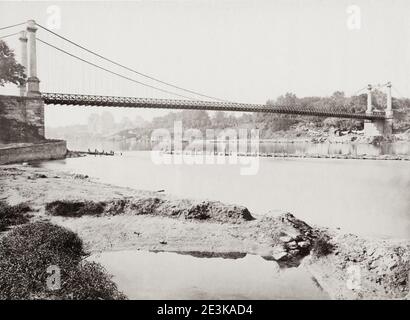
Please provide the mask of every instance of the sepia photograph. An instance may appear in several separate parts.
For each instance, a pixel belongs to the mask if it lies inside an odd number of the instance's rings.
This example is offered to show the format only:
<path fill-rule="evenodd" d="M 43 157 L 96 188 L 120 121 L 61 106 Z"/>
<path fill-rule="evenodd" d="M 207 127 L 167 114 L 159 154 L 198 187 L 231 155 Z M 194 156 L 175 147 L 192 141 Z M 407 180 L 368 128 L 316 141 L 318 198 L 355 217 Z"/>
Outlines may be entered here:
<path fill-rule="evenodd" d="M 186 318 L 218 316 L 258 316 L 259 301 L 368 300 L 409 301 L 410 290 L 410 2 L 405 0 L 256 0 L 133 0 L 125 1 L 0 1 L 0 300 L 123 300 L 150 303 L 149 315 L 157 320 L 164 316 Z"/>

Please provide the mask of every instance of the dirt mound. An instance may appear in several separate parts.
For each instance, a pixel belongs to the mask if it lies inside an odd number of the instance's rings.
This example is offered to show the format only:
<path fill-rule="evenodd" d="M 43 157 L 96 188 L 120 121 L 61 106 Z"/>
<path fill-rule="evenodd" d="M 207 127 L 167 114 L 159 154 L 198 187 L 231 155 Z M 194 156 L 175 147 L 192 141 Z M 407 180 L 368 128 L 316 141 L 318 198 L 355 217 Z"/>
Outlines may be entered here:
<path fill-rule="evenodd" d="M 262 257 L 268 260 L 275 260 L 282 266 L 286 267 L 299 265 L 303 257 L 307 256 L 311 251 L 314 246 L 319 234 L 318 231 L 289 213 L 278 214 L 275 212 L 268 212 L 265 216 L 260 219 L 257 224 L 258 232 L 269 235 L 272 240 L 272 255 Z"/>
<path fill-rule="evenodd" d="M 79 217 L 85 215 L 98 215 L 103 213 L 105 206 L 105 202 L 83 201 L 71 201 L 66 200 L 62 201 L 54 201 L 46 204 L 45 207 L 46 213 L 53 215 L 63 216 L 70 217 Z"/>
<path fill-rule="evenodd" d="M 181 218 L 188 220 L 203 220 L 227 223 L 240 223 L 245 221 L 249 221 L 254 219 L 246 207 L 234 205 L 229 205 L 216 201 L 203 201 L 187 200 L 183 199 L 179 200 L 156 197 L 132 197 L 134 198 L 115 199 L 107 201 L 96 202 L 92 201 L 54 201 L 46 204 L 45 208 L 47 214 L 70 217 L 80 217 L 84 215 L 117 215 L 121 214 L 140 215 L 154 215 Z"/>
<path fill-rule="evenodd" d="M 326 291 L 332 293 L 332 298 L 339 299 L 380 299 L 403 298 L 408 294 L 410 287 L 409 281 L 410 267 L 410 246 L 407 241 L 388 241 L 372 239 L 363 239 L 351 234 L 330 234 L 330 242 L 333 247 L 333 251 L 324 256 L 313 254 L 304 263 L 319 281 Z"/>
<path fill-rule="evenodd" d="M 201 202 L 186 200 L 176 200 L 172 201 L 164 202 L 159 208 L 161 212 L 168 213 L 166 215 L 182 217 L 188 220 L 208 220 L 225 223 L 240 223 L 246 221 L 254 220 L 254 219 L 247 208 L 242 206 L 224 204 L 224 203 L 216 201 L 199 201 Z"/>

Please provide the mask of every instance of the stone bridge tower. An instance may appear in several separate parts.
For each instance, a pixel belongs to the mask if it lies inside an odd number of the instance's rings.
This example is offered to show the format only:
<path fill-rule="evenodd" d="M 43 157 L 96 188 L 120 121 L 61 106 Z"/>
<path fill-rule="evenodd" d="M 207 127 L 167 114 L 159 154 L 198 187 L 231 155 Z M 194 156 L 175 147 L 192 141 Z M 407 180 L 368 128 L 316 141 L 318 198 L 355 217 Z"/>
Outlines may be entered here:
<path fill-rule="evenodd" d="M 40 81 L 37 76 L 37 64 L 36 41 L 36 34 L 37 28 L 34 20 L 29 20 L 27 23 L 26 31 L 22 31 L 20 36 L 21 50 L 22 52 L 21 57 L 22 59 L 21 64 L 24 66 L 27 77 L 26 83 L 20 86 L 20 96 L 24 97 L 21 103 L 21 107 L 25 109 L 26 124 L 30 126 L 35 127 L 40 137 L 45 137 L 44 120 L 44 105 L 39 88 Z"/>
<path fill-rule="evenodd" d="M 388 136 L 392 134 L 393 128 L 393 117 L 392 102 L 391 89 L 392 85 L 389 81 L 387 84 L 387 100 L 385 112 L 385 119 L 381 120 L 365 120 L 364 125 L 364 132 L 365 136 Z M 370 115 L 374 114 L 372 102 L 372 96 L 371 92 L 373 87 L 369 84 L 367 90 L 367 107 L 366 114 Z"/>

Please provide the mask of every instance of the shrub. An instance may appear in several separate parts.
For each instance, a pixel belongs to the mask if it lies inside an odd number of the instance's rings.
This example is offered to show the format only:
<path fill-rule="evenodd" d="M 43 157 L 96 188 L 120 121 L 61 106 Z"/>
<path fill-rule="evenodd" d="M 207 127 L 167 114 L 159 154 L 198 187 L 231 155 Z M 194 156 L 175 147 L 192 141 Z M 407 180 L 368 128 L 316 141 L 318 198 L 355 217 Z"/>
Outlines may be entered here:
<path fill-rule="evenodd" d="M 101 298 L 106 299 L 110 298 L 114 299 L 122 297 L 116 286 L 103 271 L 102 267 L 98 267 L 92 264 L 88 266 L 80 261 L 85 255 L 81 239 L 74 233 L 66 229 L 49 223 L 37 222 L 18 227 L 3 237 L 0 241 L 0 299 L 34 299 L 39 298 L 54 299 L 87 298 L 92 299 Z M 61 289 L 51 292 L 47 287 L 47 268 L 53 265 L 58 266 L 61 272 Z"/>
<path fill-rule="evenodd" d="M 312 250 L 314 254 L 318 257 L 326 256 L 327 255 L 333 252 L 334 248 L 334 246 L 330 241 L 330 237 L 326 235 L 320 235 L 313 243 Z"/>
<path fill-rule="evenodd" d="M 104 268 L 99 264 L 95 262 L 89 262 L 87 261 L 80 264 L 76 270 L 72 270 L 68 276 L 68 281 L 64 284 L 63 291 L 65 292 L 65 296 L 77 300 L 88 300 L 90 299 L 95 300 L 99 299 L 106 300 L 119 300 L 126 299 L 125 295 L 118 291 L 117 287 L 111 279 L 111 276 L 107 274 Z"/>
<path fill-rule="evenodd" d="M 25 204 L 21 204 L 14 206 L 8 205 L 5 201 L 0 201 L 0 232 L 7 230 L 10 226 L 22 224 L 29 222 L 29 215 L 26 214 L 32 210 L 29 206 Z"/>
<path fill-rule="evenodd" d="M 45 208 L 47 213 L 51 215 L 54 215 L 70 217 L 80 217 L 84 215 L 97 215 L 103 213 L 105 207 L 105 203 L 101 202 L 85 201 L 68 201 L 54 201 L 46 204 Z"/>

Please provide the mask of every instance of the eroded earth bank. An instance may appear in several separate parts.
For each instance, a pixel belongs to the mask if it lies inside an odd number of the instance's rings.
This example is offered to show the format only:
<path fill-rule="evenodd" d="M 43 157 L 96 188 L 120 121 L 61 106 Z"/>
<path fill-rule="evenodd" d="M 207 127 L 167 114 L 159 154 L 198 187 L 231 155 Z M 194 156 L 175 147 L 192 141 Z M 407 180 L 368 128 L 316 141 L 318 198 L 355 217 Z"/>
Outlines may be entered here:
<path fill-rule="evenodd" d="M 276 260 L 283 268 L 294 267 L 303 264 L 332 299 L 409 299 L 410 240 L 383 240 L 367 239 L 307 224 L 288 213 L 272 212 L 256 219 L 246 207 L 213 201 L 203 201 L 175 198 L 160 192 L 147 192 L 100 183 L 86 176 L 51 171 L 30 166 L 10 165 L 0 167 L 0 200 L 10 206 L 25 208 L 24 213 L 29 220 L 22 219 L 20 223 L 48 222 L 74 231 L 84 243 L 85 250 L 90 253 L 118 250 L 131 250 L 169 251 L 209 256 L 240 257 L 249 253 L 259 255 L 268 260 Z M 18 226 L 13 226 L 0 233 L 0 238 Z"/>

